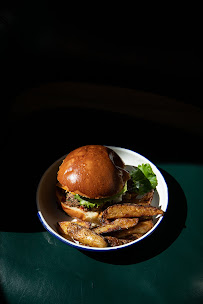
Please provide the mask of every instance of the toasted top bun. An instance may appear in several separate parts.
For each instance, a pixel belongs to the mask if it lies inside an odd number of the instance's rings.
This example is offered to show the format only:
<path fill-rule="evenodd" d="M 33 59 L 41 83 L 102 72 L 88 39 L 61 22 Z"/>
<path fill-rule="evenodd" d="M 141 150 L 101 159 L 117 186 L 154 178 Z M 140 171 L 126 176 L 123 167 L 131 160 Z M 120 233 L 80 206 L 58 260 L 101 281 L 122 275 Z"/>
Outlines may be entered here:
<path fill-rule="evenodd" d="M 130 177 L 127 171 L 124 170 L 124 164 L 120 157 L 112 149 L 99 145 L 88 145 L 76 149 L 68 154 L 59 168 L 58 175 L 58 182 L 67 190 L 76 193 L 82 196 L 94 199 L 105 198 L 119 193 L 123 188 L 126 182 Z"/>

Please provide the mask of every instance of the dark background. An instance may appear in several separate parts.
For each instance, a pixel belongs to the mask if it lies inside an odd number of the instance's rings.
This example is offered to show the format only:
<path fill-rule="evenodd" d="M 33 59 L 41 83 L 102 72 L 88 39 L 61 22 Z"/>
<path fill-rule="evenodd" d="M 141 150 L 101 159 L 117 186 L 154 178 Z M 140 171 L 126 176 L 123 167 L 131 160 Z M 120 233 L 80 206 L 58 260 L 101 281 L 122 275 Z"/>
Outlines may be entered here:
<path fill-rule="evenodd" d="M 74 11 L 67 2 L 66 8 L 56 3 L 53 6 L 44 2 L 30 1 L 23 5 L 19 3 L 10 7 L 1 5 L 0 9 L 1 73 L 2 78 L 1 85 L 1 93 L 4 103 L 9 108 L 15 96 L 21 93 L 24 89 L 51 81 L 76 81 L 111 85 L 141 90 L 175 98 L 180 101 L 202 107 L 201 96 L 201 74 L 202 70 L 201 35 L 200 21 L 197 7 L 194 12 L 191 7 L 186 11 L 182 8 L 172 7 L 160 8 L 160 13 L 154 8 L 149 8 L 149 12 L 140 8 L 122 5 L 118 8 L 103 5 L 95 7 L 79 7 Z"/>

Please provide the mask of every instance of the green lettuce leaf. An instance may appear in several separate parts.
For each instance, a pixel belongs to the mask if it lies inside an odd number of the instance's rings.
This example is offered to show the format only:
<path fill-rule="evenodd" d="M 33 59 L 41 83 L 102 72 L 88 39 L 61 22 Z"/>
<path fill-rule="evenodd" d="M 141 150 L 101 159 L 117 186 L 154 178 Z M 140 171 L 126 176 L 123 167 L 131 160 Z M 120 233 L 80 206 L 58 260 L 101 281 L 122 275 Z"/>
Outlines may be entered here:
<path fill-rule="evenodd" d="M 131 173 L 131 178 L 133 182 L 133 190 L 139 194 L 142 195 L 148 192 L 153 189 L 155 189 L 158 183 L 157 180 L 156 176 L 153 171 L 150 165 L 151 164 L 141 164 L 143 165 L 138 165 L 138 167 L 135 167 Z"/>
<path fill-rule="evenodd" d="M 145 176 L 149 181 L 152 187 L 152 189 L 155 189 L 158 183 L 157 180 L 156 176 L 153 171 L 150 165 L 151 164 L 141 164 L 143 165 L 138 165 L 138 168 L 142 171 Z"/>
<path fill-rule="evenodd" d="M 74 195 L 76 199 L 81 203 L 79 204 L 88 208 L 92 208 L 96 206 L 98 207 L 100 205 L 99 202 L 92 203 L 91 201 L 86 198 L 83 197 L 77 194 Z"/>
<path fill-rule="evenodd" d="M 76 199 L 81 203 L 79 204 L 88 208 L 98 207 L 107 202 L 111 202 L 117 199 L 119 196 L 124 194 L 127 190 L 127 181 L 123 189 L 117 194 L 113 196 L 107 198 L 97 199 L 89 199 L 85 197 L 81 196 L 77 194 L 74 195 Z"/>

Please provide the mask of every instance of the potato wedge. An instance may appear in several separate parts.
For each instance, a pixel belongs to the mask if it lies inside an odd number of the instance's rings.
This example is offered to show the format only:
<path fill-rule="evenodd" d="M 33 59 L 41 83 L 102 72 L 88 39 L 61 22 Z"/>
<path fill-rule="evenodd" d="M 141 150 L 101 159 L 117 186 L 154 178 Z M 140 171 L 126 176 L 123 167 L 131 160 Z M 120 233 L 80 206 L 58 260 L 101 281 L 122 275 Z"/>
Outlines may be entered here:
<path fill-rule="evenodd" d="M 110 247 L 120 246 L 121 245 L 126 244 L 132 241 L 133 240 L 123 239 L 119 239 L 115 237 L 110 236 L 106 236 L 105 238 L 107 241 Z"/>
<path fill-rule="evenodd" d="M 106 209 L 104 211 L 102 216 L 104 221 L 107 219 L 123 218 L 128 217 L 132 218 L 133 217 L 149 216 L 160 215 L 158 214 L 163 215 L 164 213 L 161 209 L 151 206 L 145 206 L 133 204 L 125 203 L 121 204 L 117 204 L 110 206 Z"/>
<path fill-rule="evenodd" d="M 138 222 L 138 218 L 120 218 L 108 223 L 106 223 L 100 226 L 93 229 L 92 231 L 96 232 L 98 234 L 105 234 L 109 233 L 113 231 L 116 231 L 124 229 L 128 229 L 128 228 L 136 226 Z"/>
<path fill-rule="evenodd" d="M 90 222 L 84 221 L 80 219 L 76 218 L 73 218 L 71 221 L 71 222 L 79 225 L 90 229 L 91 228 L 95 227 L 94 224 L 93 224 Z"/>
<path fill-rule="evenodd" d="M 134 203 L 136 201 L 137 195 L 138 194 L 126 192 L 123 196 L 122 199 L 123 202 L 127 202 Z"/>
<path fill-rule="evenodd" d="M 153 216 L 143 216 L 139 218 L 139 222 L 144 221 L 153 220 Z"/>
<path fill-rule="evenodd" d="M 65 221 L 63 222 L 57 222 L 57 230 L 61 236 L 62 236 L 66 239 L 70 241 L 72 241 L 72 238 L 67 234 L 66 227 L 68 224 L 65 223 L 69 223 Z"/>
<path fill-rule="evenodd" d="M 141 197 L 139 198 L 138 199 L 137 195 L 134 194 L 134 195 L 130 193 L 127 193 L 124 197 L 123 202 L 133 203 L 146 206 L 151 204 L 154 194 L 154 190 L 152 190 L 148 192 Z"/>
<path fill-rule="evenodd" d="M 144 195 L 140 198 L 138 200 L 138 197 L 135 201 L 135 203 L 140 204 L 138 205 L 148 206 L 150 205 L 153 199 L 154 194 L 154 190 L 152 190 L 150 191 Z"/>
<path fill-rule="evenodd" d="M 132 240 L 137 240 L 139 238 L 143 236 L 143 234 L 139 233 L 135 233 L 133 234 L 128 236 L 123 239 L 131 240 L 134 241 Z"/>
<path fill-rule="evenodd" d="M 119 238 L 124 238 L 134 234 L 138 234 L 138 235 L 142 234 L 142 235 L 149 231 L 153 226 L 153 222 L 150 220 L 148 221 L 144 221 L 140 222 L 134 227 L 121 231 L 120 231 L 113 233 L 113 236 Z"/>
<path fill-rule="evenodd" d="M 63 234 L 70 236 L 73 240 L 78 241 L 82 244 L 92 247 L 96 247 L 103 248 L 108 246 L 108 245 L 104 238 L 91 230 L 85 227 L 79 225 L 75 223 L 73 223 L 69 221 L 66 221 L 62 222 L 58 222 L 58 226 L 60 227 L 59 232 L 63 230 Z"/>

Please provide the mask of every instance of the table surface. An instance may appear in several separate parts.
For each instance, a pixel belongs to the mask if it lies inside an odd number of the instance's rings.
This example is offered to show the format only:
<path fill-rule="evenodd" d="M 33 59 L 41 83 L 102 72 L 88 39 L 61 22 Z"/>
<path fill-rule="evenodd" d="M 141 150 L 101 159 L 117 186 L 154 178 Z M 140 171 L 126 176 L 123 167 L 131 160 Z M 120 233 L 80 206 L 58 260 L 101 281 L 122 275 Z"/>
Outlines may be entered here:
<path fill-rule="evenodd" d="M 202 218 L 203 208 L 201 192 L 203 169 L 201 156 L 202 122 L 202 112 L 192 106 L 162 97 L 120 88 L 99 86 L 88 84 L 54 83 L 31 89 L 19 96 L 10 110 L 3 145 L 3 164 L 4 186 L 0 226 L 1 290 L 1 303 L 115 303 L 171 303 L 175 301 L 182 303 L 203 303 L 203 271 Z M 102 253 L 80 251 L 65 244 L 44 230 L 37 217 L 35 196 L 38 183 L 43 173 L 55 160 L 77 147 L 92 143 L 119 146 L 133 150 L 148 158 L 159 167 L 167 183 L 169 191 L 169 203 L 167 213 L 157 230 L 145 240 L 121 251 Z"/>

